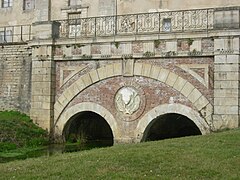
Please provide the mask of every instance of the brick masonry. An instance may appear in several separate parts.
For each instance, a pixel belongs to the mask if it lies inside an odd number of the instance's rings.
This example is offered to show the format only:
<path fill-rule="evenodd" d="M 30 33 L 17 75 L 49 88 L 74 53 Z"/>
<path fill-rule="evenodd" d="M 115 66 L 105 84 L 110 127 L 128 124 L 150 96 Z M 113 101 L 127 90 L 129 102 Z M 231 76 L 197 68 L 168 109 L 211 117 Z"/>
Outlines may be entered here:
<path fill-rule="evenodd" d="M 213 57 L 194 57 L 190 58 L 184 57 L 186 58 L 169 58 L 147 59 L 136 59 L 135 62 L 147 63 L 165 68 L 175 73 L 193 84 L 212 104 L 213 102 Z M 122 61 L 110 61 L 112 60 L 104 61 L 92 61 L 57 61 L 56 64 L 56 98 L 58 98 L 66 88 L 67 88 L 83 75 L 93 70 L 106 65 L 107 64 L 111 64 Z M 178 66 L 183 64 L 186 65 L 196 65 L 196 67 L 199 65 L 204 64 L 208 66 L 208 73 L 207 75 L 209 79 L 208 83 L 208 88 L 204 86 L 193 76 Z M 64 85 L 60 86 L 60 79 L 65 77 L 60 76 L 64 71 L 64 69 L 69 69 L 69 66 L 74 67 L 84 67 L 79 71 L 75 71 L 71 77 Z M 196 73 L 200 76 L 203 76 L 204 73 L 202 69 L 197 69 Z M 74 72 L 74 68 L 70 71 Z"/>
<path fill-rule="evenodd" d="M 87 110 L 95 112 L 96 108 L 100 109 L 100 113 L 110 124 L 118 138 L 134 138 L 134 132 L 138 126 L 140 134 L 153 119 L 166 112 L 183 114 L 189 117 L 200 127 L 201 131 L 207 133 L 213 130 L 239 127 L 239 35 L 239 29 L 225 29 L 196 32 L 183 32 L 155 34 L 136 34 L 123 36 L 119 34 L 113 37 L 103 37 L 75 39 L 68 38 L 64 39 L 52 39 L 58 29 L 58 23 L 45 22 L 33 24 L 33 40 L 29 43 L 30 49 L 25 45 L 4 46 L 0 52 L 1 65 L 0 80 L 1 85 L 0 100 L 0 108 L 15 109 L 28 113 L 31 99 L 31 116 L 35 123 L 48 130 L 61 136 L 65 123 L 76 113 Z M 141 98 L 140 107 L 130 116 L 116 110 L 115 101 L 115 96 L 119 89 L 125 86 L 133 86 Z M 239 25 L 239 19 L 236 18 L 234 22 Z M 217 24 L 222 21 L 216 16 Z M 219 14 L 224 15 L 224 11 Z"/>
<path fill-rule="evenodd" d="M 26 45 L 12 45 L 10 46 L 1 46 L 0 49 L 0 110 L 17 110 L 29 114 L 30 109 L 31 93 L 31 63 L 32 58 L 31 55 L 31 49 Z"/>

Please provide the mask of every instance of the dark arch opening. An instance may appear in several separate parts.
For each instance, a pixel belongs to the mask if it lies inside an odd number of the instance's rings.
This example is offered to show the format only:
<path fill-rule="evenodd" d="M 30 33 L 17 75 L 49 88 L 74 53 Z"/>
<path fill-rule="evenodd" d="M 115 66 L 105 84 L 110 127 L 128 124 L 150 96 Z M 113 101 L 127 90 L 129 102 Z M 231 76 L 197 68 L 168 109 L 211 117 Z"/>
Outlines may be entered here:
<path fill-rule="evenodd" d="M 199 129 L 194 122 L 187 117 L 179 114 L 171 113 L 172 114 L 168 114 L 162 115 L 153 120 L 148 126 L 145 131 L 144 134 L 142 141 L 153 141 L 165 139 L 183 137 L 187 136 L 202 135 L 201 131 Z"/>
<path fill-rule="evenodd" d="M 66 142 L 75 143 L 79 142 L 79 144 L 90 144 L 96 147 L 100 147 L 111 146 L 113 145 L 113 134 L 111 129 L 109 125 L 105 119 L 101 116 L 93 112 L 87 111 L 85 111 L 77 114 L 70 118 L 70 119 L 66 124 L 63 131 L 63 135 L 65 139 Z"/>

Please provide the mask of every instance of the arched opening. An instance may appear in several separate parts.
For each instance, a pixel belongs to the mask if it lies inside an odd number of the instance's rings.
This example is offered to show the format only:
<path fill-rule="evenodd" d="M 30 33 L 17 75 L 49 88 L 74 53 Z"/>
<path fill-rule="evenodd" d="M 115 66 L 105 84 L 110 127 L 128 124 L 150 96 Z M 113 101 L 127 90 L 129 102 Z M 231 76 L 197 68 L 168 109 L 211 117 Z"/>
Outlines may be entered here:
<path fill-rule="evenodd" d="M 87 111 L 83 112 L 81 112 L 76 114 L 72 117 L 70 119 L 66 124 L 63 131 L 63 135 L 65 139 L 66 142 L 74 143 L 78 142 L 80 144 L 88 144 L 99 147 L 110 146 L 114 145 L 113 144 L 113 134 L 111 129 L 109 125 L 103 117 L 93 112 Z"/>
<path fill-rule="evenodd" d="M 187 117 L 179 114 L 171 113 L 169 114 L 165 114 L 160 116 L 156 118 L 149 124 L 144 133 L 144 135 L 142 141 L 153 141 L 171 138 L 183 137 L 188 136 L 198 135 L 202 135 L 201 131 L 199 129 L 194 122 Z"/>

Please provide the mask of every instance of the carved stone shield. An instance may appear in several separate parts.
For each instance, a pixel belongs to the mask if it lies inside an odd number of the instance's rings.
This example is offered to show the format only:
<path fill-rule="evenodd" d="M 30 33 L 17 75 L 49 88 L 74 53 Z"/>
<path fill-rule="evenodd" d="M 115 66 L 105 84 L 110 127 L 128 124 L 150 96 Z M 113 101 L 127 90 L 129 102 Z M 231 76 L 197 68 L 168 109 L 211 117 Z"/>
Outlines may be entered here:
<path fill-rule="evenodd" d="M 122 113 L 127 115 L 131 115 L 139 109 L 141 101 L 140 95 L 138 93 L 134 88 L 130 87 L 123 87 L 116 93 L 115 100 L 116 107 L 118 111 L 122 112 Z"/>

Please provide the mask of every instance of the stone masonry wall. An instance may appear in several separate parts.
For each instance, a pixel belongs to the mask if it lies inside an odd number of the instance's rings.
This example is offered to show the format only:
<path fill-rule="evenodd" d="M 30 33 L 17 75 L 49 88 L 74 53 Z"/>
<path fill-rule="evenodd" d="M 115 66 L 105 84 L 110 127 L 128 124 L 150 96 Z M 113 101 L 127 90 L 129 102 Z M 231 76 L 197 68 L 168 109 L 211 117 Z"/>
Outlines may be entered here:
<path fill-rule="evenodd" d="M 31 49 L 26 45 L 16 45 L 6 46 L 0 46 L 0 111 L 5 110 L 17 110 L 29 114 L 30 108 L 31 92 L 30 88 L 31 74 Z"/>

